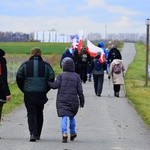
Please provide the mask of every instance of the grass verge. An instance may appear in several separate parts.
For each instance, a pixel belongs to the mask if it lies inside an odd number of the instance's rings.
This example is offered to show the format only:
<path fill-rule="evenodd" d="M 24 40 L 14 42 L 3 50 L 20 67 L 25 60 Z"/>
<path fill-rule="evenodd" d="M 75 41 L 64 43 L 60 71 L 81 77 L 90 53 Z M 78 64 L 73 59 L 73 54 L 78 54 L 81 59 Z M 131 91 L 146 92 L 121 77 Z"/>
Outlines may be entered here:
<path fill-rule="evenodd" d="M 23 93 L 18 89 L 20 88 L 18 88 L 16 83 L 12 84 L 9 84 L 9 86 L 11 93 L 11 97 L 12 97 L 11 101 L 5 104 L 4 103 L 3 112 L 4 115 L 9 113 L 17 107 L 21 105 L 23 102 Z"/>
<path fill-rule="evenodd" d="M 145 46 L 141 43 L 136 43 L 136 50 L 137 52 L 134 60 L 132 64 L 129 65 L 128 70 L 125 77 L 125 82 L 127 94 L 127 96 L 131 101 L 135 108 L 146 124 L 150 127 L 150 90 L 150 86 L 145 87 L 145 55 L 146 57 L 145 50 Z"/>

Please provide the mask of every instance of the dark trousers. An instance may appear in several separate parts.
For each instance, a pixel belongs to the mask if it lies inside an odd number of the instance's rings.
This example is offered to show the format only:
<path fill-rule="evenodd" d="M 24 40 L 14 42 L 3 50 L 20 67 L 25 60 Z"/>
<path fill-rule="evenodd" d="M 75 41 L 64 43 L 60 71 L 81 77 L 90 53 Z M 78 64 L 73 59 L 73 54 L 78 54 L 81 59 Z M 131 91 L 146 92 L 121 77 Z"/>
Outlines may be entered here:
<path fill-rule="evenodd" d="M 113 89 L 114 89 L 114 93 L 119 92 L 120 92 L 120 84 L 114 84 Z"/>
<path fill-rule="evenodd" d="M 30 103 L 25 102 L 26 109 L 27 109 L 28 125 L 30 133 L 30 135 L 32 134 L 38 136 L 42 135 L 41 134 L 42 129 L 43 125 L 43 114 L 44 104 L 40 105 L 34 105 Z"/>
<path fill-rule="evenodd" d="M 0 123 L 1 121 L 2 114 L 3 104 L 5 103 L 1 103 L 0 101 Z"/>
<path fill-rule="evenodd" d="M 87 80 L 87 66 L 80 66 L 80 77 L 84 84 Z"/>
<path fill-rule="evenodd" d="M 104 78 L 104 74 L 97 75 L 93 74 L 94 84 L 95 94 L 97 95 L 101 95 L 103 87 Z"/>

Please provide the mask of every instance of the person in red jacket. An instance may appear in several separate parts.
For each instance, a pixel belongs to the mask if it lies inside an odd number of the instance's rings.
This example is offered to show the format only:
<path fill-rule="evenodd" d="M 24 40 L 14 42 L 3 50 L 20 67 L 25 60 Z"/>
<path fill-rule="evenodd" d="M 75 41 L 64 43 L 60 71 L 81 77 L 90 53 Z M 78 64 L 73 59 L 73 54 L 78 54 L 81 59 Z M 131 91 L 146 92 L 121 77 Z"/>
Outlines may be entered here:
<path fill-rule="evenodd" d="M 2 111 L 4 103 L 8 102 L 9 100 L 10 102 L 11 96 L 11 95 L 8 84 L 7 77 L 7 62 L 4 56 L 5 55 L 5 51 L 1 49 L 0 50 L 0 123 L 1 121 Z"/>

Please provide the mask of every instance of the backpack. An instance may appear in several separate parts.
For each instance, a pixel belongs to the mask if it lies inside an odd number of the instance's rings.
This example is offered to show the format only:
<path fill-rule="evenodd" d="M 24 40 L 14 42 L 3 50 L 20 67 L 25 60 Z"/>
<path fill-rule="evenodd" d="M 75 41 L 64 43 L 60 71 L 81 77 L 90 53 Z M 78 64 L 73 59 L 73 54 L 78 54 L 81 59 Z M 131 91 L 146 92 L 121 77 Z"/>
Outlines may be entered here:
<path fill-rule="evenodd" d="M 113 72 L 117 74 L 120 74 L 122 70 L 121 65 L 119 64 L 115 64 L 113 67 Z"/>
<path fill-rule="evenodd" d="M 94 69 L 98 71 L 101 71 L 103 67 L 99 60 L 97 59 L 95 59 L 94 62 Z"/>

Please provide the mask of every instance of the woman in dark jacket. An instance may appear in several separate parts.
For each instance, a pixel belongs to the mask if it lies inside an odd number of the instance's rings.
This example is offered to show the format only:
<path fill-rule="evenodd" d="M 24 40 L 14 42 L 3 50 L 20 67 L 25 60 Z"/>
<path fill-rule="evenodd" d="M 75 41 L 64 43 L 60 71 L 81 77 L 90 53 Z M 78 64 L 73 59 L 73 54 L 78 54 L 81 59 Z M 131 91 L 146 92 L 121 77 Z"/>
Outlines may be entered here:
<path fill-rule="evenodd" d="M 3 105 L 4 103 L 10 101 L 11 97 L 10 94 L 11 96 L 10 91 L 8 86 L 7 77 L 7 67 L 6 62 L 7 64 L 5 57 L 2 57 L 6 54 L 5 53 L 1 48 L 0 51 L 0 121 L 1 123 L 1 118 Z"/>
<path fill-rule="evenodd" d="M 75 118 L 74 118 L 78 111 L 79 106 L 82 107 L 84 106 L 84 98 L 81 80 L 78 74 L 76 73 L 75 72 L 75 68 L 74 63 L 72 59 L 68 57 L 67 57 L 63 59 L 62 64 L 63 72 L 59 74 L 55 82 L 49 82 L 49 84 L 50 88 L 57 89 L 58 89 L 56 105 L 57 109 L 58 117 L 62 117 L 61 127 L 62 135 L 62 142 L 65 143 L 67 142 L 67 137 L 68 139 L 67 132 L 67 127 L 68 117 L 70 121 L 70 139 L 72 142 L 77 135 L 75 128 L 76 124 L 75 122 Z"/>

